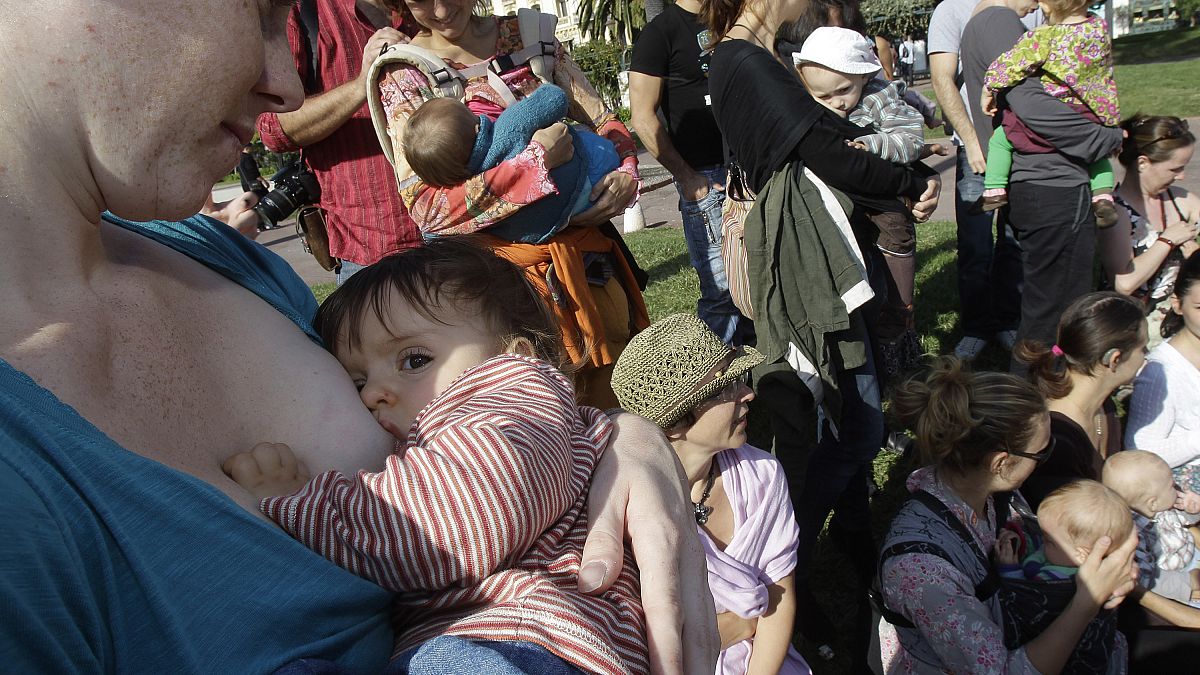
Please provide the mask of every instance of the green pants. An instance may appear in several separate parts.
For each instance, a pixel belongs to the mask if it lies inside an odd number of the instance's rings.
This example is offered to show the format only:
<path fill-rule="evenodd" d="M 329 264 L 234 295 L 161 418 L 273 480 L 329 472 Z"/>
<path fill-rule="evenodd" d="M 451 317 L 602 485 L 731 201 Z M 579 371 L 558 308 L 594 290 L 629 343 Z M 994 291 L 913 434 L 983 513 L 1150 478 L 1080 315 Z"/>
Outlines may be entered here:
<path fill-rule="evenodd" d="M 1012 162 L 1013 147 L 1007 138 L 1002 126 L 997 126 L 988 144 L 987 166 L 984 178 L 984 189 L 1006 189 L 1008 185 Z M 1089 182 L 1093 195 L 1111 193 L 1114 187 L 1114 176 L 1110 161 L 1105 157 L 1089 165 Z"/>

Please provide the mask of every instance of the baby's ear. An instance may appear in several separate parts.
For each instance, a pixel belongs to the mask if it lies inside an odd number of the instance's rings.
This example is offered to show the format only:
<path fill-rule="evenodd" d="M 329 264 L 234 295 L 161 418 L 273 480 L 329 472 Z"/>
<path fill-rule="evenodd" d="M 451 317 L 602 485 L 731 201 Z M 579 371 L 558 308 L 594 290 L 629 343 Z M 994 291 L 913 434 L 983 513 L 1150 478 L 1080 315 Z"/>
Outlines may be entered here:
<path fill-rule="evenodd" d="M 536 357 L 536 351 L 532 343 L 528 338 L 522 337 L 516 337 L 511 339 L 505 347 L 505 353 L 514 354 L 532 358 Z"/>
<path fill-rule="evenodd" d="M 1077 567 L 1082 565 L 1090 554 L 1091 547 L 1083 546 L 1077 546 L 1074 550 L 1073 554 L 1074 562 Z"/>

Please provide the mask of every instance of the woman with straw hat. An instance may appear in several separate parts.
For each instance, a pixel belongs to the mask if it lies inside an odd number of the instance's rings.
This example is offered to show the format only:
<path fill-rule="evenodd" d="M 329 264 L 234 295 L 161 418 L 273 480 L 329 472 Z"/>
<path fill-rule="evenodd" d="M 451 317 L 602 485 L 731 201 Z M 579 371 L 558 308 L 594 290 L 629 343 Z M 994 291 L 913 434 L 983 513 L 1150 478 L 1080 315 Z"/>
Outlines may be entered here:
<path fill-rule="evenodd" d="M 723 650 L 718 661 L 717 673 L 775 672 L 798 675 L 812 672 L 790 643 L 795 615 L 794 573 L 798 531 L 782 468 L 772 455 L 747 444 L 748 403 L 755 397 L 746 380 L 747 372 L 764 359 L 754 348 L 730 348 L 695 315 L 677 314 L 658 321 L 632 339 L 615 365 L 611 384 L 623 408 L 647 418 L 663 428 L 686 472 L 699 534 L 707 558 L 709 583 L 717 610 Z"/>

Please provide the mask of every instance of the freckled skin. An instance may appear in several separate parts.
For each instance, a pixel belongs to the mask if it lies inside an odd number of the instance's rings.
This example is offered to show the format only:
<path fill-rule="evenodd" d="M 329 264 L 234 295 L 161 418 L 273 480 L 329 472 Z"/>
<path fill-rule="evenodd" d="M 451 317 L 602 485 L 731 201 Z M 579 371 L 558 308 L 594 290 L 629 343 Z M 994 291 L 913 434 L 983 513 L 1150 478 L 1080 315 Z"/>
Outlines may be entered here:
<path fill-rule="evenodd" d="M 0 79 L 13 94 L 0 114 L 0 247 L 13 257 L 0 271 L 8 297 L 0 327 L 0 356 L 56 395 L 125 448 L 207 480 L 257 514 L 254 501 L 220 473 L 222 459 L 266 441 L 289 443 L 311 470 L 380 468 L 393 443 L 364 408 L 343 368 L 270 305 L 211 270 L 144 237 L 98 222 L 103 208 L 131 218 L 184 217 L 197 211 L 211 183 L 234 164 L 242 146 L 223 125 L 251 123 L 260 112 L 295 108 L 302 96 L 285 38 L 286 5 L 209 0 L 191 5 L 73 0 L 46 6 L 0 0 L 0 43 L 20 45 L 0 67 Z M 58 40 L 36 40 L 47 25 L 56 26 Z M 121 26 L 125 40 L 105 39 L 112 26 Z M 92 63 L 94 67 L 63 67 L 63 63 Z"/>

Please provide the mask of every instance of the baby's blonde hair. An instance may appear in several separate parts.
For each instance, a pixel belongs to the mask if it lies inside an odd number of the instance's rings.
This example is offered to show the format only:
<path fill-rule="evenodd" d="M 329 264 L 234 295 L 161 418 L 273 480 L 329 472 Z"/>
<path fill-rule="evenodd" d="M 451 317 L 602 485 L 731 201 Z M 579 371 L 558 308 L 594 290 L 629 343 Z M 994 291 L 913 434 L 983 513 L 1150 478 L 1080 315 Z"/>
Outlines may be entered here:
<path fill-rule="evenodd" d="M 1039 0 L 1045 4 L 1054 15 L 1059 18 L 1086 11 L 1092 3 L 1087 0 Z"/>
<path fill-rule="evenodd" d="M 1126 450 L 1114 454 L 1105 461 L 1102 471 L 1102 483 L 1114 491 L 1131 504 L 1138 502 L 1154 494 L 1157 488 L 1162 488 L 1161 483 L 1156 487 L 1152 474 L 1157 473 L 1159 479 L 1172 480 L 1171 466 L 1157 454 L 1141 450 Z"/>
<path fill-rule="evenodd" d="M 1038 509 L 1039 519 L 1052 512 L 1058 515 L 1057 522 L 1061 524 L 1074 545 L 1091 548 L 1100 537 L 1107 536 L 1111 539 L 1113 548 L 1120 545 L 1132 534 L 1133 524 L 1130 507 L 1120 495 L 1099 482 L 1092 480 L 1077 480 L 1055 490 L 1043 499 Z"/>

